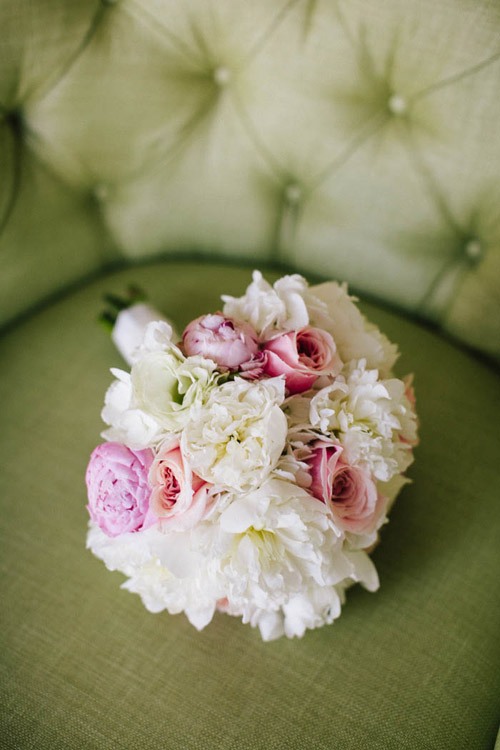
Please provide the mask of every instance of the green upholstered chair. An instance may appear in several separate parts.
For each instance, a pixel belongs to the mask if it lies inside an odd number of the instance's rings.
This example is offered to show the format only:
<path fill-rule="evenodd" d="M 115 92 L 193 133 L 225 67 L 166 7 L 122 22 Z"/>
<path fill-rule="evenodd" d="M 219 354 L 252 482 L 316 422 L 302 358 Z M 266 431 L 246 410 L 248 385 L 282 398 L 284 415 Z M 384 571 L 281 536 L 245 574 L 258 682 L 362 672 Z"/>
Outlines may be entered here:
<path fill-rule="evenodd" d="M 0 314 L 5 330 L 0 343 L 1 569 L 0 748 L 397 748 L 490 749 L 495 743 L 499 714 L 500 381 L 497 366 L 500 341 L 500 3 L 489 0 L 0 0 Z M 220 292 L 241 293 L 255 265 L 273 277 L 295 268 L 312 278 L 345 278 L 364 300 L 363 308 L 402 349 L 399 372 L 415 371 L 422 432 L 411 487 L 404 489 L 374 557 L 382 583 L 377 595 L 353 588 L 340 621 L 297 640 L 262 643 L 257 632 L 222 614 L 200 634 L 181 616 L 153 615 L 87 552 L 84 469 L 101 430 L 99 413 L 111 366 L 121 363 L 109 339 L 94 325 L 104 291 L 119 291 L 133 279 L 178 326 L 216 306 Z"/>

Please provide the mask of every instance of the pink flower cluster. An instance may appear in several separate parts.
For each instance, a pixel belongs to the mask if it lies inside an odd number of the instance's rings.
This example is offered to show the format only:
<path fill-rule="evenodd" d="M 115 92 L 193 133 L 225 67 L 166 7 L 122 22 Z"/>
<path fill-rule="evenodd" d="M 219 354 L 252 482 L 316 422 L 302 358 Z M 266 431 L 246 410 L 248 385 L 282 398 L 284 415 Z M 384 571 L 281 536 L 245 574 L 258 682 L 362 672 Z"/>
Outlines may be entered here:
<path fill-rule="evenodd" d="M 157 523 L 163 529 L 189 529 L 206 516 L 213 502 L 210 484 L 193 473 L 176 437 L 162 444 L 156 455 L 151 449 L 135 451 L 120 443 L 110 442 L 98 446 L 91 455 L 86 476 L 88 491 L 88 510 L 92 520 L 109 536 L 138 531 Z M 217 312 L 196 318 L 186 328 L 182 337 L 182 351 L 187 356 L 200 355 L 216 364 L 219 372 L 233 372 L 246 379 L 283 376 L 287 394 L 291 396 L 310 390 L 320 376 L 327 376 L 331 382 L 343 367 L 332 336 L 327 332 L 309 325 L 299 330 L 282 333 L 261 343 L 257 333 L 249 323 Z M 315 498 L 328 506 L 338 526 L 346 531 L 360 534 L 372 532 L 385 513 L 387 501 L 377 490 L 376 483 L 366 470 L 348 463 L 339 444 L 325 437 L 311 443 L 306 461 L 308 491 Z M 414 401 L 412 390 L 407 396 Z"/>
<path fill-rule="evenodd" d="M 298 331 L 293 331 L 281 334 L 259 346 L 258 335 L 249 323 L 236 320 L 219 313 L 199 317 L 189 324 L 183 333 L 183 346 L 185 353 L 189 356 L 198 354 L 215 362 L 220 369 L 239 370 L 242 377 L 255 379 L 263 375 L 274 376 L 284 375 L 287 392 L 291 395 L 309 390 L 320 375 L 336 376 L 343 366 L 337 354 L 335 344 L 330 334 L 318 328 L 308 326 Z"/>
<path fill-rule="evenodd" d="M 117 442 L 108 442 L 97 446 L 91 455 L 86 474 L 88 493 L 88 509 L 91 519 L 110 537 L 145 529 L 157 523 L 164 529 L 170 526 L 180 529 L 191 528 L 204 516 L 209 506 L 209 484 L 193 474 L 179 447 L 178 440 L 163 445 L 157 456 L 151 449 L 134 451 Z"/>
<path fill-rule="evenodd" d="M 179 447 L 179 440 L 175 440 L 163 445 L 156 457 L 151 449 L 134 452 L 121 443 L 112 442 L 99 445 L 92 453 L 86 476 L 89 502 L 87 507 L 92 520 L 109 536 L 137 531 L 159 522 L 161 527 L 189 528 L 197 523 L 206 513 L 210 505 L 210 484 L 193 474 Z M 265 376 L 284 376 L 287 391 L 290 395 L 309 390 L 320 375 L 335 376 L 343 366 L 331 335 L 321 329 L 308 326 L 300 330 L 282 334 L 260 345 L 256 332 L 248 322 L 236 320 L 218 312 L 198 317 L 187 326 L 182 336 L 182 349 L 187 356 L 200 355 L 215 362 L 220 371 L 238 371 L 242 377 L 253 379 Z M 337 504 L 350 503 L 352 491 L 345 491 L 335 499 Z M 322 451 L 318 447 L 310 458 L 311 472 L 313 477 L 318 454 Z M 326 503 L 326 490 L 320 492 L 313 489 L 313 494 Z M 350 474 L 346 474 L 346 486 L 353 484 Z"/>

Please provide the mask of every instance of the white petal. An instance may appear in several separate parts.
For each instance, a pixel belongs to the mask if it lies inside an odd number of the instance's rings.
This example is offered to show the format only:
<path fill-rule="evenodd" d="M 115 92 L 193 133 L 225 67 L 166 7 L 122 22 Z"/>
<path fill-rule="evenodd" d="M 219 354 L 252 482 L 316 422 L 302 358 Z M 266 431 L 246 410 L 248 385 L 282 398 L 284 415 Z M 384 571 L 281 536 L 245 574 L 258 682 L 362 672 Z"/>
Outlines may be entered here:
<path fill-rule="evenodd" d="M 346 551 L 345 554 L 352 563 L 354 567 L 355 571 L 352 577 L 355 581 L 360 582 L 368 591 L 373 592 L 379 588 L 379 579 L 377 571 L 370 557 L 364 552 L 360 550 L 354 551 Z"/>
<path fill-rule="evenodd" d="M 262 638 L 266 642 L 274 640 L 284 635 L 283 617 L 281 613 L 277 612 L 268 612 L 259 617 L 258 624 Z"/>

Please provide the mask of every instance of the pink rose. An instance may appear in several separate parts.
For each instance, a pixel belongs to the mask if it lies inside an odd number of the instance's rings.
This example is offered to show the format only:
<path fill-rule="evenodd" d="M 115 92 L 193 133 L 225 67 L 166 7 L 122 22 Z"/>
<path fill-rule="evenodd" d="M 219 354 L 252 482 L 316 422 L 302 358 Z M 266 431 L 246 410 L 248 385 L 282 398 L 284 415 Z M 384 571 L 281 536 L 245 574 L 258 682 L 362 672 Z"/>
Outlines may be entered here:
<path fill-rule="evenodd" d="M 150 511 L 146 520 L 146 526 L 159 520 L 161 528 L 184 530 L 192 527 L 203 517 L 210 506 L 208 491 L 212 485 L 204 481 L 192 472 L 186 459 L 181 452 L 178 439 L 175 438 L 163 444 L 150 469 L 149 480 L 152 490 L 150 502 Z"/>
<path fill-rule="evenodd" d="M 219 312 L 202 316 L 189 323 L 183 334 L 183 348 L 187 356 L 199 355 L 212 360 L 221 367 L 234 370 L 257 354 L 258 350 L 258 335 L 249 323 L 228 317 Z"/>
<path fill-rule="evenodd" d="M 386 508 L 387 499 L 378 494 L 376 486 L 369 473 L 362 468 L 345 463 L 341 457 L 342 447 L 326 440 L 319 440 L 312 445 L 312 454 L 306 461 L 309 467 L 311 482 L 309 490 L 314 496 L 329 506 L 337 524 L 345 530 L 356 534 L 369 533 L 375 529 Z"/>
<path fill-rule="evenodd" d="M 264 344 L 264 350 L 267 354 L 267 359 L 265 365 L 265 373 L 271 376 L 284 375 L 287 390 L 291 394 L 302 392 L 311 388 L 319 375 L 328 375 L 333 377 L 339 373 L 342 367 L 342 363 L 336 352 L 336 346 L 330 334 L 321 329 L 308 326 L 298 331 L 294 331 L 280 335 Z"/>
<path fill-rule="evenodd" d="M 150 449 L 135 451 L 118 442 L 107 442 L 96 447 L 91 455 L 86 474 L 86 480 L 88 491 L 88 501 L 87 509 L 93 522 L 101 528 L 104 533 L 111 537 L 140 530 L 143 526 L 148 509 L 151 491 L 148 482 L 148 472 L 153 460 L 154 454 Z"/>

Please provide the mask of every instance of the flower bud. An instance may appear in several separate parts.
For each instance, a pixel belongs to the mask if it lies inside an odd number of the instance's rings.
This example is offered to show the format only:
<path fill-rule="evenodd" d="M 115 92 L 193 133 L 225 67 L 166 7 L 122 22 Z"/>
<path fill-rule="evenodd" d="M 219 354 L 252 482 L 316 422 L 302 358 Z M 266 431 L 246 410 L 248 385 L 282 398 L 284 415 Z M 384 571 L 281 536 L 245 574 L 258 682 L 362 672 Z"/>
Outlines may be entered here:
<path fill-rule="evenodd" d="M 215 362 L 221 368 L 232 370 L 238 369 L 241 365 L 254 357 L 258 351 L 258 337 L 252 326 L 247 322 L 235 320 L 220 313 L 203 315 L 191 322 L 186 328 L 183 335 L 183 346 L 186 356 L 200 355 Z"/>

